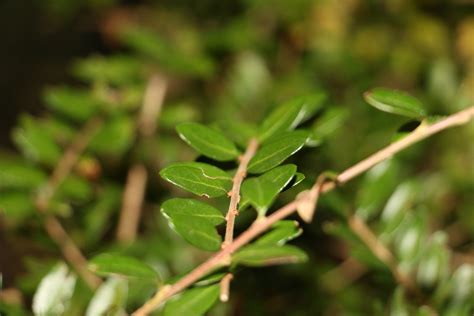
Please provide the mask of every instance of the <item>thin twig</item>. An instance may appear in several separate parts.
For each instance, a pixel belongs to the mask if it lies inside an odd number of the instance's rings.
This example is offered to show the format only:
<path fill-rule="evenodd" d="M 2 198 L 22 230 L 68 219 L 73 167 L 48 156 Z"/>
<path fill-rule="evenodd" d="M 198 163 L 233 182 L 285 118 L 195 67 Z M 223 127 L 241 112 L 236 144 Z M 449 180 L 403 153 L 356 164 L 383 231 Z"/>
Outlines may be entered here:
<path fill-rule="evenodd" d="M 244 155 L 240 159 L 240 163 L 236 172 L 233 179 L 233 187 L 229 193 L 230 197 L 230 201 L 228 211 L 226 217 L 227 224 L 226 226 L 225 238 L 221 248 L 224 248 L 228 245 L 233 242 L 233 235 L 235 220 L 235 218 L 238 214 L 238 204 L 240 200 L 240 188 L 243 180 L 246 176 L 247 172 L 247 166 L 251 159 L 255 154 L 258 147 L 258 142 L 254 137 L 250 140 Z"/>
<path fill-rule="evenodd" d="M 146 166 L 142 163 L 134 163 L 129 170 L 123 195 L 122 204 L 119 221 L 117 229 L 117 240 L 123 243 L 130 243 L 135 240 L 139 224 L 146 186 L 148 176 Z M 157 75 L 153 75 L 150 79 L 146 88 L 140 113 L 137 124 L 139 134 L 143 140 L 153 137 L 156 129 L 156 123 L 161 111 L 165 96 L 166 90 L 166 81 L 161 77 Z"/>
<path fill-rule="evenodd" d="M 367 267 L 352 257 L 350 257 L 336 267 L 321 276 L 321 280 L 325 287 L 327 287 L 330 292 L 336 293 L 345 288 L 352 283 L 358 279 L 368 271 Z"/>
<path fill-rule="evenodd" d="M 193 270 L 188 274 L 169 287 L 164 294 L 160 291 L 139 309 L 132 314 L 135 316 L 144 316 L 150 313 L 169 298 L 185 289 L 210 272 L 215 269 L 226 264 L 225 259 L 227 257 L 268 229 L 276 222 L 294 213 L 298 207 L 299 201 L 294 200 L 276 211 L 267 217 L 255 222 L 237 238 L 233 242 Z M 442 130 L 452 127 L 468 123 L 474 116 L 474 107 L 469 108 L 454 114 L 438 122 L 428 126 L 407 136 L 383 149 L 343 172 L 337 177 L 336 182 L 339 184 L 343 184 L 371 168 L 382 161 L 391 157 L 405 148 L 421 140 Z M 320 190 L 323 193 L 333 190 L 336 185 L 334 182 L 324 182 Z"/>
<path fill-rule="evenodd" d="M 51 238 L 59 247 L 65 259 L 69 262 L 88 285 L 91 289 L 96 289 L 102 280 L 92 273 L 87 268 L 87 261 L 78 247 L 62 226 L 59 220 L 52 215 L 48 214 L 49 204 L 57 189 L 60 185 L 71 172 L 78 159 L 102 124 L 101 120 L 97 118 L 93 118 L 79 131 L 76 138 L 69 147 L 68 147 L 53 171 L 45 188 L 39 194 L 36 201 L 36 206 L 39 213 L 45 215 L 45 219 L 44 223 L 46 231 Z"/>
<path fill-rule="evenodd" d="M 230 283 L 233 278 L 233 277 L 232 273 L 228 273 L 221 279 L 220 284 L 220 300 L 223 302 L 227 302 L 229 299 L 230 287 Z"/>

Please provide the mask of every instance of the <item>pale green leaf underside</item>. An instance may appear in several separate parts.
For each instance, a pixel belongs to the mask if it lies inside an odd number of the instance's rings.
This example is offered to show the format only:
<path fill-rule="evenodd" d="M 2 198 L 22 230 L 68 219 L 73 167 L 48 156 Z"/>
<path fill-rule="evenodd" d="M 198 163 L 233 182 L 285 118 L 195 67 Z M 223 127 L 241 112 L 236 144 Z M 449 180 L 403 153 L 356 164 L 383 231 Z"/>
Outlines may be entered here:
<path fill-rule="evenodd" d="M 273 138 L 266 144 L 261 147 L 249 163 L 248 170 L 251 173 L 262 173 L 277 166 L 285 160 L 303 147 L 308 137 L 308 133 L 304 131 L 294 131 L 280 134 Z"/>
<path fill-rule="evenodd" d="M 206 156 L 219 161 L 235 160 L 240 154 L 234 143 L 221 133 L 216 130 L 197 123 L 183 123 L 177 126 L 177 130 L 181 138 L 197 151 Z"/>
<path fill-rule="evenodd" d="M 249 266 L 263 266 L 279 264 L 296 263 L 304 262 L 308 260 L 306 253 L 297 247 L 288 245 L 279 246 L 264 244 L 253 244 L 243 248 L 232 256 L 232 260 L 233 264 L 237 264 Z"/>
<path fill-rule="evenodd" d="M 232 178 L 224 171 L 211 165 L 195 162 L 191 162 L 189 163 L 175 163 L 161 170 L 160 174 L 162 178 L 188 191 L 201 196 L 214 197 L 218 197 L 226 194 L 232 188 Z"/>
<path fill-rule="evenodd" d="M 218 298 L 220 286 L 217 284 L 212 286 L 204 287 L 200 287 L 188 290 L 178 297 L 170 301 L 165 305 L 164 312 L 164 316 L 174 316 L 181 315 L 198 316 L 202 315 L 210 309 L 214 304 Z"/>
<path fill-rule="evenodd" d="M 364 96 L 366 102 L 378 109 L 389 113 L 396 114 L 413 118 L 418 118 L 426 116 L 426 113 L 421 102 L 414 97 L 404 92 L 382 88 L 376 88 L 365 93 Z"/>

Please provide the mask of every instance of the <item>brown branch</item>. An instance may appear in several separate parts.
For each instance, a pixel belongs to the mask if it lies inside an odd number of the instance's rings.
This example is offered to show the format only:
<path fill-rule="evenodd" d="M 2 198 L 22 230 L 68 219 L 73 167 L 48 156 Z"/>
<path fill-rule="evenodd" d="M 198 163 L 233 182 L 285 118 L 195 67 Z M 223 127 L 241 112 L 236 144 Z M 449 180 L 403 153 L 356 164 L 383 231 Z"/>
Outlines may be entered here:
<path fill-rule="evenodd" d="M 222 302 L 226 302 L 229 300 L 230 284 L 230 283 L 233 278 L 233 277 L 232 273 L 228 273 L 221 279 L 220 284 L 220 299 Z"/>
<path fill-rule="evenodd" d="M 127 177 L 125 189 L 123 194 L 122 205 L 117 231 L 117 239 L 121 242 L 126 243 L 130 243 L 135 240 L 139 224 L 148 175 L 144 163 L 135 163 L 129 170 Z M 157 119 L 161 111 L 165 96 L 166 90 L 166 83 L 164 79 L 157 75 L 153 75 L 150 79 L 146 88 L 141 110 L 138 120 L 138 131 L 143 139 L 147 139 L 153 136 L 155 132 Z"/>
<path fill-rule="evenodd" d="M 323 285 L 332 293 L 336 293 L 345 288 L 349 285 L 354 282 L 361 277 L 368 271 L 367 267 L 355 259 L 349 256 L 346 260 L 336 267 L 322 275 L 320 279 Z"/>
<path fill-rule="evenodd" d="M 101 279 L 96 276 L 87 269 L 87 261 L 75 243 L 62 226 L 59 220 L 52 215 L 48 214 L 49 204 L 57 189 L 64 180 L 70 173 L 80 156 L 102 124 L 101 120 L 97 118 L 93 118 L 78 132 L 77 137 L 73 140 L 72 144 L 68 147 L 53 171 L 45 188 L 39 194 L 36 201 L 37 211 L 45 216 L 44 223 L 46 231 L 51 238 L 59 247 L 65 259 L 68 261 L 90 288 L 94 289 L 101 283 Z"/>
<path fill-rule="evenodd" d="M 266 218 L 256 221 L 233 242 L 203 263 L 198 266 L 188 274 L 172 285 L 166 288 L 166 291 L 161 290 L 140 308 L 131 315 L 142 316 L 147 315 L 169 298 L 185 289 L 210 272 L 217 268 L 226 264 L 227 257 L 271 227 L 276 222 L 294 213 L 300 202 L 297 198 L 276 211 Z M 452 127 L 468 123 L 474 116 L 474 107 L 470 107 L 413 133 L 390 145 L 343 172 L 337 177 L 336 182 L 342 185 L 380 162 L 391 157 L 395 154 L 407 147 L 421 140 L 442 130 Z M 337 185 L 333 182 L 324 182 L 319 190 L 323 193 L 330 191 Z"/>
<path fill-rule="evenodd" d="M 226 217 L 227 222 L 226 227 L 225 238 L 222 247 L 223 249 L 233 241 L 233 235 L 235 220 L 235 218 L 238 214 L 238 204 L 240 200 L 240 188 L 243 180 L 246 176 L 247 172 L 247 166 L 251 159 L 255 154 L 258 147 L 258 141 L 254 138 L 252 138 L 249 143 L 247 148 L 244 154 L 240 159 L 240 163 L 236 172 L 233 179 L 233 187 L 229 193 L 230 197 L 230 201 L 228 211 Z"/>

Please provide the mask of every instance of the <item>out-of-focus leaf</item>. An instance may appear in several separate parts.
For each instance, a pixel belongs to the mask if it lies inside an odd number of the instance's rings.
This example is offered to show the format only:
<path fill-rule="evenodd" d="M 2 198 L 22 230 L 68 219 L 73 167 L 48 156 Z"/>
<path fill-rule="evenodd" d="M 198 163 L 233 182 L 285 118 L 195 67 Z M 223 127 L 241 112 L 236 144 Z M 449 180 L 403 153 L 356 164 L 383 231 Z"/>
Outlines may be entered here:
<path fill-rule="evenodd" d="M 305 179 L 305 175 L 303 173 L 297 172 L 295 174 L 294 181 L 291 182 L 293 187 L 294 186 L 295 186 L 299 184 Z"/>
<path fill-rule="evenodd" d="M 69 199 L 82 202 L 89 200 L 92 196 L 93 191 L 90 183 L 86 179 L 79 177 L 75 175 L 69 175 L 59 186 L 56 193 L 57 197 L 64 199 Z"/>
<path fill-rule="evenodd" d="M 164 179 L 186 190 L 195 194 L 212 198 L 224 195 L 232 188 L 232 178 L 224 171 L 209 164 L 194 162 L 189 163 L 174 163 L 160 171 L 160 176 Z"/>
<path fill-rule="evenodd" d="M 204 155 L 216 160 L 221 161 L 233 160 L 239 156 L 239 152 L 233 143 L 224 136 L 223 134 L 216 130 L 197 123 L 183 123 L 177 126 L 177 130 L 181 138 L 196 150 Z"/>
<path fill-rule="evenodd" d="M 106 122 L 93 138 L 89 146 L 90 149 L 94 152 L 101 155 L 119 155 L 126 151 L 131 146 L 134 135 L 134 124 L 131 117 L 123 115 L 117 115 Z"/>
<path fill-rule="evenodd" d="M 408 181 L 399 185 L 395 191 L 390 197 L 383 210 L 381 216 L 381 220 L 384 225 L 383 231 L 385 234 L 389 234 L 396 229 L 402 220 L 404 215 L 413 205 L 415 201 L 416 196 L 418 192 L 419 188 L 418 184 L 414 181 Z"/>
<path fill-rule="evenodd" d="M 430 239 L 423 251 L 422 259 L 417 270 L 417 281 L 427 288 L 434 287 L 438 281 L 445 279 L 449 271 L 449 266 L 450 254 L 446 248 L 447 236 L 444 232 L 438 231 L 431 235 Z"/>
<path fill-rule="evenodd" d="M 404 297 L 404 293 L 402 288 L 398 287 L 393 294 L 390 306 L 390 315 L 405 316 L 409 316 L 410 314 L 409 306 Z"/>
<path fill-rule="evenodd" d="M 0 160 L 0 189 L 24 189 L 28 190 L 36 188 L 46 181 L 47 177 L 46 173 L 39 168 L 27 164 L 26 162 L 10 160 Z"/>
<path fill-rule="evenodd" d="M 282 104 L 273 111 L 263 122 L 259 131 L 259 137 L 262 142 L 279 133 L 292 130 L 299 124 L 313 115 L 318 110 L 322 107 L 323 103 L 326 99 L 326 95 L 321 92 L 297 98 Z"/>
<path fill-rule="evenodd" d="M 474 265 L 466 263 L 460 266 L 454 273 L 451 280 L 452 284 L 452 305 L 460 305 L 468 303 L 470 299 L 472 304 L 472 299 L 474 295 Z"/>
<path fill-rule="evenodd" d="M 127 283 L 124 279 L 116 278 L 112 277 L 102 284 L 96 292 L 88 306 L 85 315 L 90 316 L 104 315 L 111 316 L 120 316 L 124 314 L 123 308 L 124 309 L 127 299 L 128 288 Z"/>
<path fill-rule="evenodd" d="M 273 169 L 258 177 L 248 179 L 243 182 L 241 190 L 242 194 L 242 203 L 246 203 L 248 201 L 256 208 L 260 216 L 263 216 L 279 192 L 288 184 L 295 174 L 296 170 L 296 165 L 289 164 L 289 165 L 280 166 Z"/>
<path fill-rule="evenodd" d="M 138 80 L 142 71 L 142 63 L 136 58 L 124 55 L 108 56 L 107 57 L 103 56 L 95 55 L 79 61 L 74 64 L 73 71 L 74 74 L 81 79 L 93 82 L 102 82 L 119 85 L 129 83 Z"/>
<path fill-rule="evenodd" d="M 297 247 L 288 245 L 279 246 L 268 244 L 252 244 L 241 249 L 232 256 L 232 260 L 233 264 L 236 264 L 250 266 L 265 266 L 278 264 L 301 263 L 308 260 L 306 253 Z"/>
<path fill-rule="evenodd" d="M 110 253 L 102 253 L 89 260 L 89 269 L 99 275 L 107 276 L 114 275 L 119 275 L 127 277 L 145 279 L 151 279 L 158 280 L 159 278 L 157 272 L 150 267 L 150 266 L 135 258 L 123 255 Z"/>
<path fill-rule="evenodd" d="M 201 76 L 209 76 L 214 70 L 214 66 L 212 60 L 196 52 L 192 56 L 180 51 L 170 43 L 161 38 L 156 34 L 146 29 L 133 26 L 123 29 L 121 36 L 121 40 L 127 45 L 169 70 L 177 74 Z"/>
<path fill-rule="evenodd" d="M 304 131 L 294 131 L 280 134 L 261 147 L 250 161 L 249 163 L 248 170 L 251 173 L 262 173 L 277 166 L 290 156 L 295 153 L 303 147 L 308 137 L 308 133 Z"/>
<path fill-rule="evenodd" d="M 74 89 L 66 87 L 55 87 L 57 88 L 52 88 L 46 91 L 44 95 L 44 101 L 50 109 L 67 117 L 79 121 L 83 121 L 89 118 L 100 108 L 101 102 L 94 97 L 91 92 Z"/>
<path fill-rule="evenodd" d="M 302 234 L 302 230 L 299 226 L 299 224 L 297 221 L 287 220 L 283 220 L 276 223 L 272 226 L 272 230 L 261 237 L 254 244 L 263 245 L 274 245 L 281 246 L 292 239 L 296 238 Z"/>
<path fill-rule="evenodd" d="M 53 268 L 41 281 L 33 298 L 32 308 L 35 315 L 61 315 L 66 310 L 73 293 L 76 281 L 76 276 L 69 271 L 68 267 L 64 264 L 60 263 Z"/>
<path fill-rule="evenodd" d="M 421 102 L 414 97 L 404 92 L 382 88 L 375 88 L 370 91 L 364 93 L 364 98 L 369 104 L 378 109 L 385 112 L 396 114 L 413 118 L 418 118 L 426 116 L 426 113 Z"/>
<path fill-rule="evenodd" d="M 5 215 L 5 221 L 15 224 L 21 223 L 23 220 L 32 215 L 35 214 L 35 206 L 33 202 L 33 197 L 29 193 L 21 192 L 0 192 L 0 214 Z"/>
<path fill-rule="evenodd" d="M 230 139 L 231 139 L 242 148 L 246 148 L 251 138 L 255 136 L 257 132 L 255 126 L 245 122 L 233 119 L 221 121 L 217 124 L 220 128 L 226 135 Z"/>
<path fill-rule="evenodd" d="M 170 301 L 166 304 L 163 312 L 164 316 L 187 315 L 197 316 L 204 315 L 214 304 L 218 298 L 219 294 L 220 284 L 210 286 L 206 287 L 199 287 L 188 290 L 178 297 Z"/>
<path fill-rule="evenodd" d="M 371 219 L 373 217 L 382 209 L 383 204 L 389 197 L 396 187 L 400 170 L 398 163 L 395 160 L 391 159 L 377 165 L 367 172 L 360 187 L 357 197 L 356 205 L 357 204 L 356 214 L 365 220 Z"/>
<path fill-rule="evenodd" d="M 161 113 L 159 117 L 159 126 L 166 128 L 175 128 L 178 124 L 186 122 L 195 121 L 200 119 L 200 113 L 198 109 L 191 103 L 182 102 L 184 103 L 168 104 L 163 108 Z"/>
<path fill-rule="evenodd" d="M 315 143 L 319 143 L 331 135 L 339 129 L 344 123 L 349 115 L 349 111 L 345 108 L 339 107 L 331 107 L 324 112 L 314 123 L 311 128 L 312 135 L 311 136 L 311 141 Z"/>
<path fill-rule="evenodd" d="M 43 128 L 40 123 L 29 116 L 22 116 L 20 120 L 20 126 L 13 130 L 13 139 L 15 143 L 26 157 L 36 162 L 40 162 L 50 166 L 54 165 L 61 156 L 61 148 L 54 142 L 53 138 L 49 135 L 47 130 Z"/>
<path fill-rule="evenodd" d="M 204 277 L 195 283 L 196 286 L 203 286 L 210 285 L 216 283 L 222 279 L 226 274 L 225 272 L 217 272 Z"/>
<path fill-rule="evenodd" d="M 172 228 L 191 244 L 202 249 L 210 251 L 215 251 L 219 249 L 222 240 L 215 227 L 224 221 L 224 217 L 220 211 L 209 205 L 200 201 L 189 199 L 176 198 L 166 201 L 162 206 L 161 211 L 170 221 Z"/>
<path fill-rule="evenodd" d="M 114 224 L 110 220 L 110 218 L 114 212 L 119 208 L 121 201 L 121 190 L 113 185 L 105 185 L 99 193 L 93 203 L 84 210 L 85 216 L 85 223 L 84 227 L 86 234 L 87 244 L 92 244 L 98 240 L 107 231 L 109 226 Z"/>

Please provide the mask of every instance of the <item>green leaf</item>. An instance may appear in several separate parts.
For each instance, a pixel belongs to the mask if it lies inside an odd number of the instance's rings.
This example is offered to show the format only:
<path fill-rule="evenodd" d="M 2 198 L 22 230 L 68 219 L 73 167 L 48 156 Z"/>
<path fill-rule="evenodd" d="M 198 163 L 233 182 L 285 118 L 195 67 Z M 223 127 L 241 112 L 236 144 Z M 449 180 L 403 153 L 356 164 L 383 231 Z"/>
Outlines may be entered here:
<path fill-rule="evenodd" d="M 218 122 L 219 127 L 227 137 L 243 148 L 246 148 L 251 138 L 257 134 L 256 127 L 250 123 L 237 120 L 234 118 L 230 119 L 224 120 Z"/>
<path fill-rule="evenodd" d="M 232 141 L 228 140 L 223 134 L 216 130 L 197 123 L 182 123 L 176 128 L 181 138 L 196 150 L 202 154 L 213 159 L 220 161 L 234 160 L 239 156 L 239 152 Z"/>
<path fill-rule="evenodd" d="M 90 270 L 99 275 L 107 276 L 108 275 L 119 275 L 132 278 L 151 279 L 158 279 L 158 275 L 156 271 L 151 268 L 150 266 L 135 258 L 119 254 L 103 253 L 90 260 L 88 266 Z"/>
<path fill-rule="evenodd" d="M 72 296 L 76 282 L 76 276 L 69 271 L 68 267 L 64 264 L 60 263 L 53 268 L 41 281 L 33 298 L 32 308 L 35 315 L 61 315 L 66 309 Z"/>
<path fill-rule="evenodd" d="M 266 144 L 261 147 L 249 163 L 248 170 L 251 173 L 261 173 L 271 169 L 277 166 L 290 156 L 295 153 L 303 147 L 308 137 L 308 133 L 304 131 L 295 131 L 283 133 L 274 138 Z"/>
<path fill-rule="evenodd" d="M 13 130 L 13 139 L 15 143 L 26 157 L 32 161 L 44 163 L 49 166 L 53 166 L 61 156 L 61 150 L 58 144 L 53 139 L 45 128 L 35 119 L 29 116 L 22 116 L 20 120 L 20 126 Z"/>
<path fill-rule="evenodd" d="M 38 187 L 46 181 L 47 177 L 46 173 L 39 168 L 27 164 L 27 163 L 20 160 L 18 161 L 10 160 L 0 160 L 0 189 L 28 189 L 26 190 L 34 189 Z"/>
<path fill-rule="evenodd" d="M 165 168 L 160 171 L 160 176 L 164 179 L 188 191 L 198 195 L 212 198 L 224 195 L 231 190 L 232 184 L 232 178 L 224 171 L 209 164 L 194 162 L 189 163 L 175 163 Z"/>
<path fill-rule="evenodd" d="M 314 143 L 320 143 L 338 130 L 344 123 L 349 115 L 349 111 L 345 108 L 339 107 L 331 107 L 320 116 L 314 123 L 311 128 L 312 135 L 310 140 Z"/>
<path fill-rule="evenodd" d="M 208 311 L 214 304 L 217 300 L 219 295 L 220 284 L 210 286 L 206 287 L 200 287 L 188 290 L 178 297 L 170 301 L 165 305 L 164 312 L 164 316 L 172 316 L 181 315 L 198 316 L 202 315 Z"/>
<path fill-rule="evenodd" d="M 93 192 L 91 184 L 85 179 L 78 176 L 72 174 L 67 177 L 60 185 L 56 193 L 56 196 L 62 199 L 72 200 L 82 202 L 84 202 L 91 199 Z"/>
<path fill-rule="evenodd" d="M 126 151 L 131 146 L 134 135 L 134 122 L 130 116 L 122 115 L 117 115 L 106 122 L 93 138 L 89 146 L 90 149 L 94 152 L 101 155 L 119 155 Z"/>
<path fill-rule="evenodd" d="M 376 88 L 364 93 L 364 98 L 369 104 L 382 111 L 394 114 L 396 114 L 413 118 L 418 118 L 426 116 L 426 113 L 421 102 L 414 97 L 404 92 L 382 88 Z"/>
<path fill-rule="evenodd" d="M 242 203 L 250 202 L 250 204 L 256 208 L 260 216 L 263 216 L 278 194 L 290 181 L 294 176 L 297 169 L 295 165 L 290 164 L 288 165 L 280 166 L 273 169 L 258 177 L 248 179 L 243 182 L 241 190 L 242 194 Z"/>
<path fill-rule="evenodd" d="M 306 96 L 300 97 L 284 103 L 275 109 L 263 122 L 259 131 L 259 137 L 262 142 L 279 133 L 292 130 L 302 122 L 311 116 L 322 107 L 322 105 L 326 98 L 325 94 L 321 92 Z"/>
<path fill-rule="evenodd" d="M 127 301 L 127 296 L 128 288 L 126 280 L 118 278 L 110 278 L 105 282 L 103 283 L 95 293 L 94 296 L 88 306 L 85 315 L 88 316 L 95 316 L 99 315 L 116 316 L 125 315 L 124 308 Z"/>
<path fill-rule="evenodd" d="M 303 173 L 297 172 L 295 173 L 294 182 L 292 182 L 292 186 L 295 186 L 299 184 L 305 179 L 305 175 Z"/>
<path fill-rule="evenodd" d="M 131 83 L 139 79 L 142 71 L 142 63 L 136 58 L 124 55 L 110 56 L 106 56 L 95 55 L 81 60 L 74 65 L 73 70 L 74 75 L 75 75 L 81 79 L 90 81 L 91 82 L 101 82 L 114 84 L 118 85 Z"/>
<path fill-rule="evenodd" d="M 277 264 L 300 263 L 307 261 L 307 257 L 306 253 L 297 247 L 288 245 L 280 246 L 265 244 L 253 244 L 243 248 L 232 256 L 232 263 L 249 266 L 264 266 Z"/>
<path fill-rule="evenodd" d="M 33 197 L 29 193 L 21 192 L 0 192 L 0 214 L 4 215 L 7 223 L 19 224 L 24 220 L 35 213 L 35 206 L 33 202 Z"/>
<path fill-rule="evenodd" d="M 44 101 L 50 109 L 67 117 L 79 121 L 84 121 L 92 116 L 99 108 L 101 102 L 94 98 L 91 92 L 74 89 L 66 87 L 59 87 L 55 88 L 52 88 L 46 91 L 44 95 Z"/>
<path fill-rule="evenodd" d="M 301 235 L 303 230 L 299 227 L 299 223 L 297 221 L 287 220 L 283 220 L 276 223 L 272 226 L 272 230 L 267 233 L 258 239 L 254 244 L 261 245 L 273 245 L 282 246 L 287 242 Z"/>
<path fill-rule="evenodd" d="M 224 221 L 224 217 L 220 211 L 209 205 L 203 202 L 191 199 L 176 198 L 166 201 L 162 206 L 161 211 L 169 220 L 172 228 L 191 244 L 202 249 L 210 251 L 215 251 L 219 249 L 222 240 L 215 227 Z"/>

